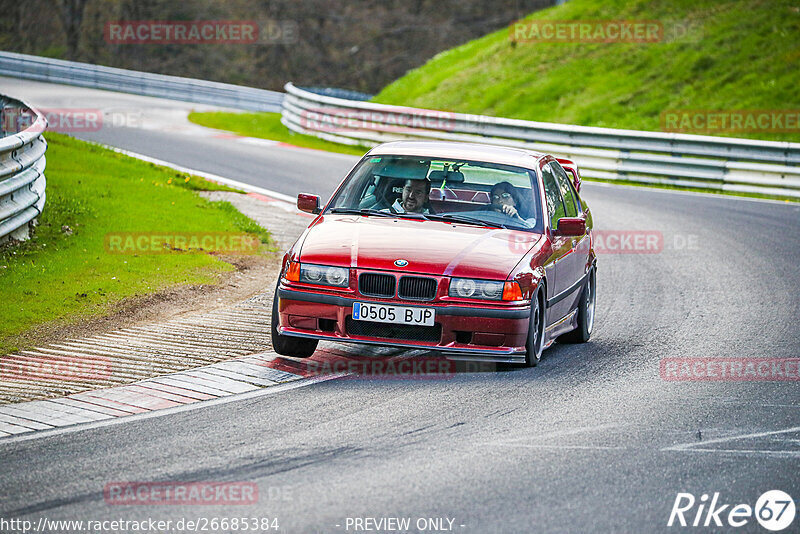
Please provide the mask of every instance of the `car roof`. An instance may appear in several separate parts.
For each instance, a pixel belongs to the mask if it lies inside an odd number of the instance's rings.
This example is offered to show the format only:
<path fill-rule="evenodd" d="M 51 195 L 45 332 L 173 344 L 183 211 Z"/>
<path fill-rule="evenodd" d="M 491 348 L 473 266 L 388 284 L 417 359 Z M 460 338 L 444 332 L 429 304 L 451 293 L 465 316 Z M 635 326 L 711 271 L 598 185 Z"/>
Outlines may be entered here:
<path fill-rule="evenodd" d="M 497 146 L 485 144 L 441 141 L 395 141 L 376 146 L 367 153 L 371 155 L 402 155 L 438 158 L 450 160 L 465 160 L 489 162 L 517 166 L 527 168 L 534 168 L 536 162 L 547 154 L 523 149 Z"/>

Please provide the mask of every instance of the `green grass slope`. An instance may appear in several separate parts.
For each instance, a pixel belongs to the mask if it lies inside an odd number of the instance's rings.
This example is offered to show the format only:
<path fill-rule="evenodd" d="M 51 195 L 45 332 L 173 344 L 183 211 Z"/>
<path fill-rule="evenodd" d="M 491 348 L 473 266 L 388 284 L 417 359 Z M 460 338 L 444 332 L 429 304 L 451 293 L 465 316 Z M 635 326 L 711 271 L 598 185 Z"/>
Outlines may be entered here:
<path fill-rule="evenodd" d="M 131 158 L 101 147 L 54 133 L 47 133 L 47 200 L 33 239 L 14 246 L 0 246 L 0 293 L 3 305 L 0 326 L 0 355 L 36 342 L 36 327 L 57 327 L 108 314 L 125 298 L 144 296 L 173 286 L 217 283 L 220 274 L 235 268 L 218 254 L 173 250 L 158 254 L 140 253 L 113 253 L 106 244 L 106 234 L 121 235 L 128 232 L 162 235 L 191 232 L 199 233 L 218 232 L 249 233 L 258 235 L 266 251 L 270 242 L 269 233 L 226 202 L 211 202 L 197 195 L 196 190 L 231 190 L 199 178 Z"/>
<path fill-rule="evenodd" d="M 671 0 L 667 1 L 625 0 L 571 0 L 565 4 L 534 13 L 526 20 L 587 21 L 610 20 L 656 20 L 663 24 L 666 39 L 656 43 L 512 42 L 508 28 L 434 56 L 429 62 L 389 85 L 373 99 L 377 102 L 558 123 L 660 131 L 660 113 L 669 110 L 800 110 L 800 6 L 794 0 Z M 766 131 L 729 134 L 738 137 L 800 141 L 800 128 L 786 134 Z M 674 37 L 683 27 L 690 29 L 686 38 Z"/>

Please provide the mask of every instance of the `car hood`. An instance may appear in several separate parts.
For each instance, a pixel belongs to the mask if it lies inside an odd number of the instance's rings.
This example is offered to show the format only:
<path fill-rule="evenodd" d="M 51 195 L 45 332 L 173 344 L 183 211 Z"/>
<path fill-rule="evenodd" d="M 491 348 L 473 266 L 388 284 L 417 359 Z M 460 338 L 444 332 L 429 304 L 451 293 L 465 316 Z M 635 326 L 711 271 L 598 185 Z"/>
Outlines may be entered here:
<path fill-rule="evenodd" d="M 364 269 L 387 270 L 438 275 L 495 279 L 505 279 L 527 251 L 541 238 L 541 234 L 528 232 L 432 221 L 339 215 L 325 215 L 307 230 L 300 251 L 300 262 L 353 267 Z M 401 268 L 395 264 L 395 260 L 407 260 L 409 265 Z"/>

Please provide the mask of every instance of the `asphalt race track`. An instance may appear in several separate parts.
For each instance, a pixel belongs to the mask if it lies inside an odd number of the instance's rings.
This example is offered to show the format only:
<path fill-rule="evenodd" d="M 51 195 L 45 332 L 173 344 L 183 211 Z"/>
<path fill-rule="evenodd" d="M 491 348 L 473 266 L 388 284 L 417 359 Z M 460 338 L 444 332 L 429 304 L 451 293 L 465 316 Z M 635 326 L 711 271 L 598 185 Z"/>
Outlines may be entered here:
<path fill-rule="evenodd" d="M 272 189 L 279 193 L 296 195 L 300 190 L 328 196 L 358 158 L 352 156 L 316 151 L 310 152 L 317 157 L 310 156 L 308 150 L 289 149 L 259 140 L 248 140 L 256 143 L 243 142 L 223 133 L 197 126 L 185 119 L 187 111 L 222 109 L 198 104 L 180 102 L 150 97 L 9 78 L 0 77 L 0 94 L 18 96 L 47 113 L 67 109 L 78 117 L 101 109 L 104 119 L 98 123 L 99 129 L 89 127 L 67 132 L 81 139 L 106 144 L 180 165 Z M 71 130 L 67 124 L 62 130 Z"/>
<path fill-rule="evenodd" d="M 353 518 L 430 518 L 444 518 L 443 527 L 458 532 L 637 532 L 695 530 L 666 526 L 678 492 L 718 497 L 718 503 L 731 505 L 719 516 L 725 526 L 717 531 L 765 532 L 753 517 L 738 530 L 727 525 L 728 510 L 741 502 L 754 507 L 760 494 L 775 489 L 800 497 L 800 387 L 792 380 L 703 381 L 665 380 L 660 373 L 664 358 L 797 358 L 800 353 L 800 301 L 800 205 L 585 183 L 582 193 L 593 212 L 596 227 L 618 237 L 628 231 L 661 232 L 660 248 L 599 254 L 596 326 L 590 342 L 583 346 L 555 344 L 535 369 L 469 370 L 442 379 L 398 380 L 361 377 L 337 380 L 155 417 L 126 419 L 104 427 L 78 427 L 55 435 L 0 442 L 0 518 L 93 520 L 120 519 L 277 518 L 284 532 L 354 532 Z M 140 97 L 0 78 L 0 93 L 20 96 L 41 107 L 125 107 L 146 109 L 156 127 L 107 128 L 77 135 L 291 195 L 303 191 L 327 196 L 356 158 L 211 136 L 182 124 L 179 111 L 191 105 Z M 218 506 L 111 506 L 104 499 L 103 488 L 113 481 L 203 481 L 256 482 L 260 493 L 257 504 Z M 687 521 L 694 521 L 697 505 L 685 514 Z M 800 529 L 798 518 L 787 532 Z"/>

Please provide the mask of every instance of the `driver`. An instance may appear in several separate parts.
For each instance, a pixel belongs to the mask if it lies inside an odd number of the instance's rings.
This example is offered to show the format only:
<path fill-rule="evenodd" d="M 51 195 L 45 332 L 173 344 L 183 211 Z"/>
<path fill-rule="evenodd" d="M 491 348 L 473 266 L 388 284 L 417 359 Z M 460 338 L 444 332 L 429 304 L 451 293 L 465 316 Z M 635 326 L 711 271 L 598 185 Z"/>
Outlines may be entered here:
<path fill-rule="evenodd" d="M 428 204 L 431 187 L 431 182 L 427 179 L 421 180 L 407 179 L 404 184 L 401 198 L 396 200 L 389 210 L 395 213 L 431 213 Z"/>

